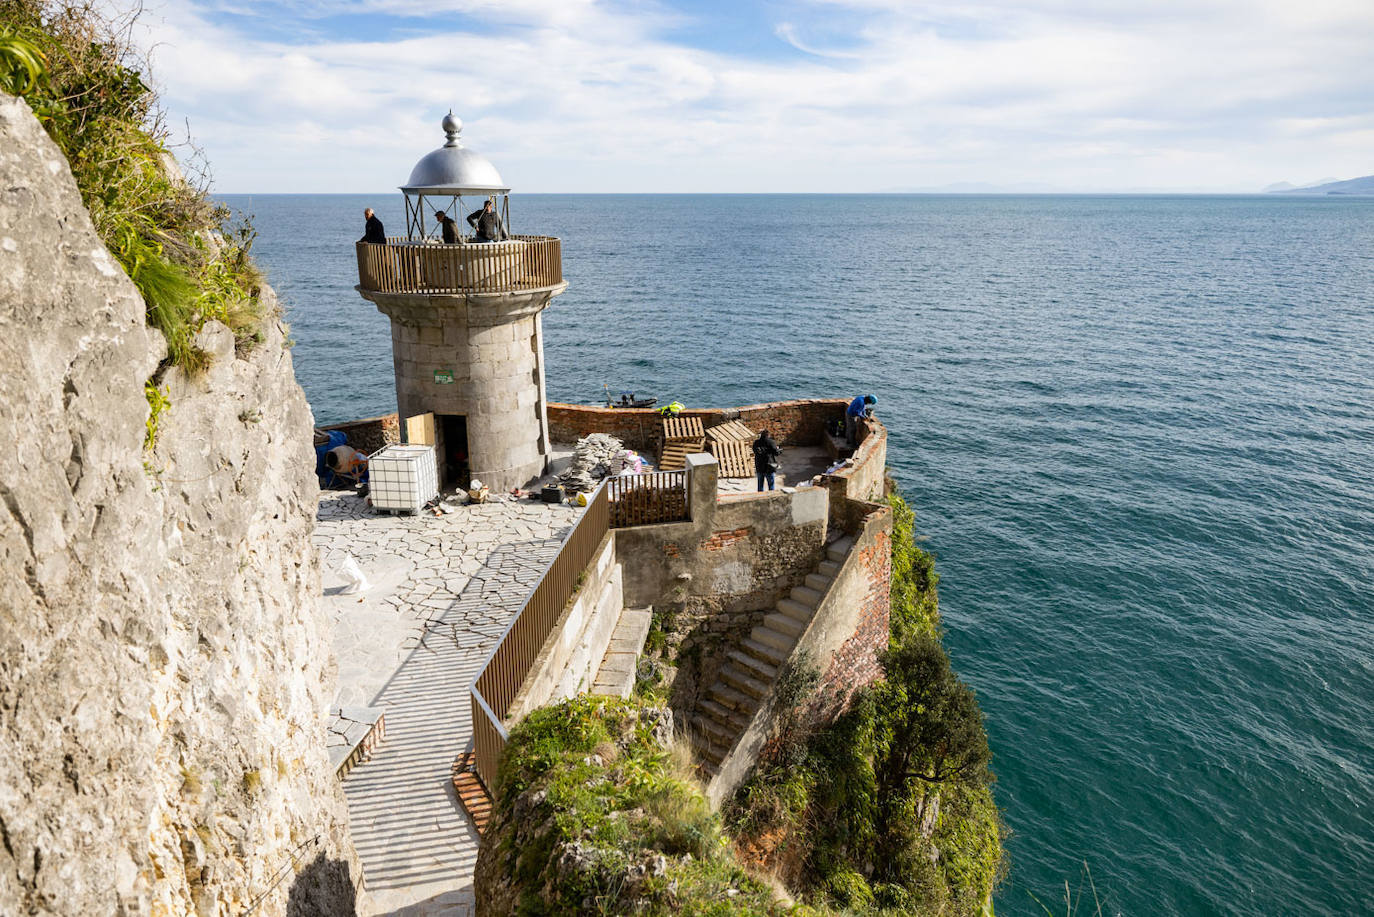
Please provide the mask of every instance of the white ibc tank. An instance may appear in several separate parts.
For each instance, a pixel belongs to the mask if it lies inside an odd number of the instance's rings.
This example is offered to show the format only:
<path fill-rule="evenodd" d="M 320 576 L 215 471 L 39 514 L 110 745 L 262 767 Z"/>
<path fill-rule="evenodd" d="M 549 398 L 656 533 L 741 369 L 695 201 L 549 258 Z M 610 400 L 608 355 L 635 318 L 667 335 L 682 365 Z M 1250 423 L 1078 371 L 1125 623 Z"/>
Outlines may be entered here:
<path fill-rule="evenodd" d="M 374 509 L 416 512 L 438 495 L 438 482 L 435 447 L 422 445 L 389 445 L 373 455 L 369 462 L 369 476 L 370 496 Z"/>

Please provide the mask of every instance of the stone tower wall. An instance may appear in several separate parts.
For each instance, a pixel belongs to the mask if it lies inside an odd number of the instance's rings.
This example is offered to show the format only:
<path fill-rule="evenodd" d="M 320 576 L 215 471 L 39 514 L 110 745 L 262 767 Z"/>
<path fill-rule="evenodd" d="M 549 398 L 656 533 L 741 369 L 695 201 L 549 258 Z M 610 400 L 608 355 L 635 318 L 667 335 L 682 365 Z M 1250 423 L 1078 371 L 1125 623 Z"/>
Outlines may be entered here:
<path fill-rule="evenodd" d="M 402 418 L 428 412 L 438 415 L 462 415 L 466 418 L 469 458 L 472 474 L 497 492 L 523 485 L 544 470 L 548 449 L 540 311 L 548 304 L 550 293 L 502 294 L 463 296 L 420 296 L 404 294 L 369 294 L 392 320 L 393 359 L 399 412 Z"/>

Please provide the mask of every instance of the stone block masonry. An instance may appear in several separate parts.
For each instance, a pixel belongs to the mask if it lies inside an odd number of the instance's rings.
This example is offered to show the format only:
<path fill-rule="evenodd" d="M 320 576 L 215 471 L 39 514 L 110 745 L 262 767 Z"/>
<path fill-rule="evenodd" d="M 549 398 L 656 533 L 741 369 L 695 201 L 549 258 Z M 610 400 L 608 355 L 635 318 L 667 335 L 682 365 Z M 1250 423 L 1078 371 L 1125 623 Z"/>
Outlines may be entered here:
<path fill-rule="evenodd" d="M 465 417 L 467 455 L 471 474 L 498 492 L 522 486 L 544 472 L 551 449 L 545 409 L 545 387 L 540 312 L 561 287 L 534 293 L 431 295 L 362 291 L 391 319 L 394 369 L 399 414 L 403 418 L 425 413 Z"/>

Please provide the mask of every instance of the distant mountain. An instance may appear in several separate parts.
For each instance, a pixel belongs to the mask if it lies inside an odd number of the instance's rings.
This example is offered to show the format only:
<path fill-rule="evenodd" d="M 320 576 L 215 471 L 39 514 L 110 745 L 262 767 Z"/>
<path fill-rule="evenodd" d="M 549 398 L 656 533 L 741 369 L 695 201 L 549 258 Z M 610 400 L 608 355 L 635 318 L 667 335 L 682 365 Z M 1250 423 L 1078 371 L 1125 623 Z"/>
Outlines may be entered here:
<path fill-rule="evenodd" d="M 1294 190 L 1298 187 L 1289 182 L 1283 181 L 1269 185 L 1262 189 L 1263 192 L 1268 193 Z"/>
<path fill-rule="evenodd" d="M 1374 195 L 1374 175 L 1345 180 L 1335 180 L 1304 187 L 1294 187 L 1285 182 L 1270 186 L 1264 190 L 1269 193 L 1315 195 Z"/>

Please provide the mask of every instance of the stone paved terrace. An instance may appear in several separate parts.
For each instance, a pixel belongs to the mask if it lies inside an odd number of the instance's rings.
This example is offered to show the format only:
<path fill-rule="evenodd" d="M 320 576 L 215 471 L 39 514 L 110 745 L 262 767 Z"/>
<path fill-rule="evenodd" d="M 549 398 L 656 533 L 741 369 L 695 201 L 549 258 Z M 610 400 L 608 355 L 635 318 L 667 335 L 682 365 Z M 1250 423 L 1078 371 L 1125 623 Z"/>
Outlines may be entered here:
<path fill-rule="evenodd" d="M 401 917 L 472 914 L 472 877 L 479 839 L 459 807 L 450 782 L 450 765 L 472 740 L 467 688 L 489 650 L 556 552 L 557 546 L 580 511 L 572 506 L 499 501 L 477 506 L 456 506 L 451 514 L 405 516 L 375 515 L 362 499 L 344 491 L 321 494 L 315 541 L 324 562 L 325 603 L 334 621 L 340 692 L 334 707 L 383 707 L 387 734 L 370 761 L 356 766 L 344 782 L 353 837 L 363 862 L 368 892 L 363 913 Z M 345 579 L 332 569 L 348 554 L 357 560 L 372 586 L 360 595 L 340 594 Z"/>

